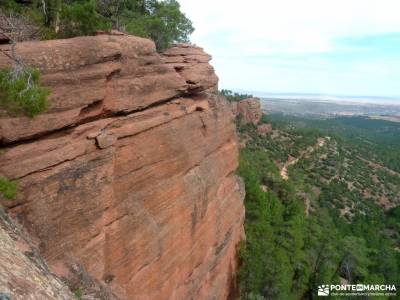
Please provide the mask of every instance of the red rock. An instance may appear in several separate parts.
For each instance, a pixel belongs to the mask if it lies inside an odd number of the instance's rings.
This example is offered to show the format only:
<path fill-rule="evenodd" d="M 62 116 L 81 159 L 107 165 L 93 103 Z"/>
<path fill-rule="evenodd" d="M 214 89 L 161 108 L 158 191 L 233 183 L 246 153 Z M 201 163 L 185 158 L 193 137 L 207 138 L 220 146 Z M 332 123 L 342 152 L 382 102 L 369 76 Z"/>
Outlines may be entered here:
<path fill-rule="evenodd" d="M 234 113 L 236 111 L 238 116 L 240 116 L 242 120 L 245 124 L 249 123 L 258 124 L 261 118 L 262 114 L 260 100 L 259 98 L 250 98 L 239 101 L 237 104 L 237 107 L 233 109 Z"/>
<path fill-rule="evenodd" d="M 257 129 L 258 133 L 262 136 L 265 136 L 272 132 L 272 125 L 270 124 L 261 124 L 259 125 L 258 125 Z"/>
<path fill-rule="evenodd" d="M 217 91 L 217 86 L 218 78 L 215 73 L 213 67 L 208 63 L 212 57 L 205 53 L 202 48 L 186 44 L 179 44 L 163 52 L 163 60 L 167 65 L 172 65 L 177 72 L 185 79 L 187 86 L 189 92 L 197 92 L 201 90 L 208 90 Z"/>
<path fill-rule="evenodd" d="M 62 299 L 75 299 L 67 286 L 58 278 L 51 273 L 47 266 L 38 254 L 38 250 L 29 239 L 29 237 L 21 227 L 6 216 L 2 208 L 0 214 L 0 294 L 2 299 L 6 299 L 5 295 L 13 299 L 41 299 L 45 300 Z"/>
<path fill-rule="evenodd" d="M 117 139 L 115 135 L 112 134 L 102 133 L 96 136 L 96 138 L 97 146 L 101 149 L 103 149 L 111 146 L 115 143 Z"/>
<path fill-rule="evenodd" d="M 51 106 L 48 112 L 32 119 L 26 117 L 0 118 L 0 141 L 6 143 L 33 137 L 69 126 L 84 122 L 88 119 L 118 112 L 128 113 L 187 93 L 200 92 L 217 86 L 218 79 L 215 74 L 213 69 L 208 63 L 210 56 L 204 53 L 201 48 L 188 46 L 182 47 L 178 46 L 167 51 L 172 59 L 176 53 L 180 53 L 178 57 L 183 59 L 178 66 L 164 59 L 168 56 L 158 54 L 155 49 L 154 43 L 146 39 L 126 35 L 103 34 L 96 36 L 88 36 L 62 40 L 40 41 L 18 43 L 16 50 L 18 56 L 22 58 L 27 65 L 40 69 L 42 74 L 42 83 L 51 90 L 50 102 Z M 0 69 L 10 66 L 10 60 L 3 54 L 0 58 Z M 0 45 L 0 49 L 10 51 L 10 45 Z"/>
<path fill-rule="evenodd" d="M 238 102 L 230 102 L 232 113 L 235 118 L 238 114 L 238 110 L 237 105 L 238 107 Z"/>
<path fill-rule="evenodd" d="M 166 52 L 161 59 L 150 41 L 130 36 L 99 35 L 94 37 L 32 43 L 19 49 L 21 56 L 44 70 L 43 83 L 52 90 L 52 110 L 36 119 L 14 118 L 0 119 L 3 143 L 31 138 L 23 143 L 9 144 L 0 158 L 0 175 L 19 181 L 18 199 L 4 202 L 13 216 L 18 217 L 29 231 L 40 243 L 40 251 L 55 274 L 67 278 L 69 282 L 77 282 L 76 273 L 86 274 L 119 299 L 226 299 L 234 282 L 237 265 L 237 245 L 244 236 L 244 186 L 234 173 L 238 165 L 238 146 L 230 107 L 226 100 L 206 91 L 217 88 L 217 78 L 201 49 L 187 45 L 178 46 Z M 173 64 L 165 59 L 183 59 L 183 69 L 176 71 Z M 83 50 L 86 46 L 94 51 L 91 55 Z M 34 53 L 45 54 L 31 58 Z"/>

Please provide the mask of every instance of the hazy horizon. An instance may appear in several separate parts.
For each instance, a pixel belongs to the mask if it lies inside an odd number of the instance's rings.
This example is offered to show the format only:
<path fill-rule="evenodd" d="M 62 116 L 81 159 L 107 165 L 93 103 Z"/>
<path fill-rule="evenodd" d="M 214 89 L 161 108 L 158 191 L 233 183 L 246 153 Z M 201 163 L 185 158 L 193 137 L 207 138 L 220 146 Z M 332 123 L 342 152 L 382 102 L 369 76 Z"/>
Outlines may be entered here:
<path fill-rule="evenodd" d="M 263 98 L 280 99 L 291 100 L 311 100 L 318 101 L 339 102 L 362 103 L 379 104 L 400 105 L 400 96 L 387 96 L 365 95 L 346 95 L 334 94 L 312 93 L 279 92 L 251 91 L 240 89 L 235 89 L 234 92 L 250 94 L 256 97 Z"/>
<path fill-rule="evenodd" d="M 303 99 L 307 100 L 324 101 L 334 101 L 357 102 L 361 102 L 381 104 L 381 103 L 388 104 L 400 105 L 400 96 L 387 96 L 365 95 L 347 95 L 320 93 L 304 93 L 282 92 L 251 91 L 240 89 L 235 89 L 231 91 L 241 93 L 250 94 L 256 97 L 262 98 L 285 99 L 301 100 Z"/>
<path fill-rule="evenodd" d="M 400 94 L 400 19 L 397 14 L 400 9 L 400 1 L 384 0 L 377 2 L 372 0 L 332 1 L 307 0 L 299 2 L 287 0 L 277 2 L 270 0 L 250 0 L 245 3 L 225 0 L 217 1 L 206 0 L 199 2 L 188 0 L 180 0 L 183 12 L 193 21 L 195 31 L 191 37 L 192 42 L 202 47 L 213 56 L 212 64 L 215 68 L 222 88 L 241 89 L 252 91 L 266 90 L 275 93 L 308 93 L 313 90 L 316 94 L 367 95 L 386 97 Z"/>

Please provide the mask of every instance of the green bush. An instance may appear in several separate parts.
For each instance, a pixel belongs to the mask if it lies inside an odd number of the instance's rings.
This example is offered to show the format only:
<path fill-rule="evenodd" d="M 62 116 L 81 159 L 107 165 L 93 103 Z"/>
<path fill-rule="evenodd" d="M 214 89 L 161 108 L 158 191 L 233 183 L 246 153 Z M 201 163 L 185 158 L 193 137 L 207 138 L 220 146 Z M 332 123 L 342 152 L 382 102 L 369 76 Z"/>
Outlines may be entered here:
<path fill-rule="evenodd" d="M 254 96 L 250 94 L 243 94 L 231 91 L 232 90 L 224 89 L 223 89 L 218 92 L 223 96 L 226 97 L 227 100 L 231 102 L 236 102 L 240 101 L 244 99 L 251 98 Z"/>
<path fill-rule="evenodd" d="M 103 17 L 96 12 L 96 1 L 92 0 L 91 1 L 77 2 L 68 5 L 64 4 L 61 11 L 60 34 L 63 37 L 71 37 L 85 35 L 89 35 L 93 34 L 97 30 L 106 30 L 111 29 L 111 23 Z"/>
<path fill-rule="evenodd" d="M 38 70 L 34 69 L 28 69 L 21 75 L 16 78 L 13 78 L 13 71 L 9 69 L 6 70 L 0 70 L 0 108 L 6 110 L 11 115 L 25 115 L 31 118 L 46 110 L 48 106 L 47 98 L 49 94 L 48 90 L 39 85 L 40 74 Z"/>
<path fill-rule="evenodd" d="M 83 295 L 83 292 L 81 288 L 80 287 L 74 290 L 74 296 L 78 299 L 82 299 Z"/>
<path fill-rule="evenodd" d="M 37 26 L 39 35 L 43 39 L 66 38 L 94 34 L 96 30 L 104 30 L 115 29 L 146 38 L 151 38 L 155 43 L 158 51 L 162 51 L 177 42 L 189 42 L 189 36 L 194 29 L 190 20 L 181 12 L 179 2 L 175 0 L 60 0 L 40 0 L 30 1 L 2 0 L 0 4 L 0 10 L 5 13 L 15 12 L 27 18 Z"/>
<path fill-rule="evenodd" d="M 166 0 L 164 1 L 156 2 L 154 6 L 154 12 L 151 16 L 151 21 L 148 25 L 149 31 L 149 36 L 155 43 L 158 50 L 165 50 L 174 42 L 187 42 L 189 41 L 188 37 L 194 30 L 192 23 L 180 10 L 180 4 L 175 0 Z"/>
<path fill-rule="evenodd" d="M 97 12 L 101 15 L 112 21 L 114 28 L 123 30 L 130 34 L 146 38 L 151 38 L 155 43 L 158 50 L 161 51 L 169 47 L 176 42 L 189 42 L 189 36 L 194 30 L 192 23 L 180 10 L 180 4 L 175 0 L 154 1 L 146 0 L 141 1 L 137 0 L 121 1 L 109 1 L 109 5 L 105 5 L 104 0 L 97 0 Z"/>
<path fill-rule="evenodd" d="M 17 183 L 14 181 L 10 181 L 3 177 L 0 177 L 0 195 L 1 195 L 7 199 L 15 199 L 17 191 Z"/>

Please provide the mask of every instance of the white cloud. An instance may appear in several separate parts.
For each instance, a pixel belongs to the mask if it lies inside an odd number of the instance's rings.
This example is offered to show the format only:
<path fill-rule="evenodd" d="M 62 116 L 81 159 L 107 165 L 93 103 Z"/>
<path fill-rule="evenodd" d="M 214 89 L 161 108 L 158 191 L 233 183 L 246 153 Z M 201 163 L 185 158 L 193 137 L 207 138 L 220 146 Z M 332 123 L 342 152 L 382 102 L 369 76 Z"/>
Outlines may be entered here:
<path fill-rule="evenodd" d="M 195 42 L 206 44 L 208 36 L 221 32 L 233 34 L 232 43 L 238 47 L 245 46 L 250 42 L 257 49 L 264 51 L 269 49 L 283 51 L 317 52 L 331 50 L 333 39 L 345 36 L 356 36 L 400 31 L 400 1 L 396 0 L 260 0 L 237 1 L 233 0 L 180 0 L 183 11 L 193 20 L 196 30 L 193 36 Z"/>
<path fill-rule="evenodd" d="M 251 0 L 244 1 L 229 0 L 179 0 L 183 10 L 193 22 L 196 30 L 192 36 L 192 41 L 201 46 L 213 55 L 214 63 L 224 85 L 241 85 L 254 86 L 254 82 L 259 82 L 258 87 L 262 88 L 260 79 L 255 77 L 255 73 L 264 78 L 286 74 L 287 77 L 297 81 L 293 86 L 299 85 L 298 74 L 288 74 L 289 70 L 281 67 L 270 67 L 277 62 L 270 59 L 253 63 L 250 58 L 265 56 L 310 55 L 328 53 L 333 53 L 338 50 L 343 50 L 344 46 L 337 43 L 338 39 L 400 32 L 400 1 L 396 0 Z M 315 63 L 314 67 L 323 72 L 325 62 Z M 236 79 L 245 75 L 248 82 Z M 322 86 L 333 86 L 327 83 Z M 358 69 L 368 69 L 367 66 Z M 237 70 L 236 76 L 232 73 Z M 379 69 L 379 65 L 374 67 Z"/>

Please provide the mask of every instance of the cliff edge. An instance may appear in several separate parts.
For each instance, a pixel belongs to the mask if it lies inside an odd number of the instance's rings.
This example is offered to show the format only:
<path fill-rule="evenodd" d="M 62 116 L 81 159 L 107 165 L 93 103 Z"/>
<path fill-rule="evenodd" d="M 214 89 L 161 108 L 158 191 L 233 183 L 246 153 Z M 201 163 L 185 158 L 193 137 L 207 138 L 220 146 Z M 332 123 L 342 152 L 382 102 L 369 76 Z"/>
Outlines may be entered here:
<path fill-rule="evenodd" d="M 201 48 L 184 44 L 176 46 L 159 55 L 150 40 L 121 34 L 105 35 L 48 41 L 19 43 L 16 49 L 18 55 L 29 65 L 41 69 L 42 83 L 51 90 L 49 111 L 32 119 L 24 117 L 0 117 L 0 138 L 3 152 L 0 156 L 0 176 L 18 181 L 19 188 L 16 200 L 2 200 L 11 216 L 23 224 L 37 244 L 52 273 L 79 288 L 79 277 L 84 275 L 107 291 L 108 298 L 123 299 L 226 299 L 233 284 L 237 265 L 237 245 L 244 237 L 244 186 L 234 173 L 238 165 L 238 149 L 231 108 L 227 102 L 216 94 L 218 79 L 209 63 L 210 57 Z M 0 58 L 0 69 L 9 66 L 10 62 L 5 56 Z M 1 273 L 8 272 L 0 261 Z M 1 49 L 9 51 L 8 46 L 2 45 Z"/>

